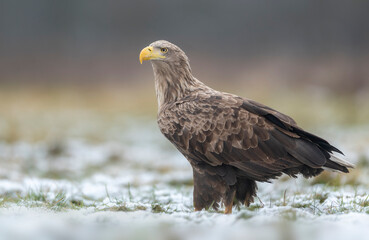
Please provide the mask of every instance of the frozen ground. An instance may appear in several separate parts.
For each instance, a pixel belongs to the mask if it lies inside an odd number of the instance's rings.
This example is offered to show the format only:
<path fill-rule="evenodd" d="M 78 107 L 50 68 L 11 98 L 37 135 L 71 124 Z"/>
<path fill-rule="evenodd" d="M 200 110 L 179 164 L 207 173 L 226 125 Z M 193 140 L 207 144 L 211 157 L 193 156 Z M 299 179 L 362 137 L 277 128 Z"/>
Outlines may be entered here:
<path fill-rule="evenodd" d="M 173 147 L 169 145 L 156 128 L 155 120 L 122 118 L 109 120 L 109 124 L 102 124 L 98 116 L 86 114 L 85 118 L 92 121 L 70 122 L 59 119 L 61 128 L 54 128 L 53 123 L 54 119 L 44 118 L 44 122 L 26 121 L 30 124 L 19 131 L 25 135 L 17 140 L 0 142 L 0 239 L 185 239 L 346 239 L 369 239 L 369 126 L 351 127 L 340 129 L 333 127 L 326 129 L 315 129 L 314 132 L 321 134 L 341 148 L 346 154 L 346 158 L 357 164 L 357 168 L 347 175 L 332 173 L 311 180 L 282 178 L 272 184 L 259 184 L 258 200 L 248 208 L 235 209 L 231 216 L 212 211 L 193 212 L 192 199 L 192 174 L 189 164 Z M 42 140 L 35 140 L 26 134 L 34 134 L 32 127 L 41 125 L 40 129 L 49 129 L 49 135 L 43 136 Z M 0 122 L 0 130 L 8 127 L 5 122 Z"/>

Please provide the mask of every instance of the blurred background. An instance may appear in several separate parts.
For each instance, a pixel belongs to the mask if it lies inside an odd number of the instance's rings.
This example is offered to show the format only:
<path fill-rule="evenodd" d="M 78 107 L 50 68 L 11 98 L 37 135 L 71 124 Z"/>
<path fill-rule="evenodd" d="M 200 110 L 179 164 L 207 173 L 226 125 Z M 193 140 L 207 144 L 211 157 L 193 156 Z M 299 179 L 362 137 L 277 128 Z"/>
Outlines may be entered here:
<path fill-rule="evenodd" d="M 190 58 L 194 73 L 199 79 L 212 86 L 235 92 L 241 95 L 264 99 L 269 97 L 274 99 L 284 95 L 284 91 L 296 90 L 306 92 L 309 98 L 325 97 L 332 95 L 337 98 L 356 97 L 351 108 L 357 108 L 356 104 L 366 103 L 369 84 L 369 32 L 368 28 L 369 16 L 367 12 L 369 5 L 368 1 L 332 1 L 284 0 L 277 3 L 271 0 L 253 1 L 165 1 L 96 1 L 78 0 L 56 1 L 41 0 L 25 1 L 11 1 L 1 0 L 0 5 L 0 79 L 1 87 L 6 93 L 10 89 L 33 89 L 73 90 L 75 94 L 83 98 L 84 94 L 98 91 L 93 95 L 99 98 L 103 91 L 113 90 L 113 95 L 133 94 L 141 97 L 131 99 L 130 104 L 141 103 L 151 109 L 154 101 L 153 78 L 149 63 L 142 66 L 138 63 L 138 53 L 145 46 L 158 39 L 166 39 L 182 47 Z M 361 114 L 352 109 L 350 114 Z"/>
<path fill-rule="evenodd" d="M 112 141 L 121 146 L 127 145 L 122 139 L 131 131 L 130 139 L 136 133 L 137 144 L 152 131 L 162 144 L 173 150 L 160 134 L 155 123 L 157 109 L 152 69 L 149 63 L 139 64 L 138 55 L 141 49 L 157 39 L 166 39 L 180 46 L 189 56 L 194 75 L 209 86 L 256 100 L 292 116 L 302 127 L 319 134 L 334 133 L 327 139 L 336 143 L 337 134 L 351 128 L 360 133 L 369 126 L 369 14 L 369 1 L 333 1 L 284 0 L 276 2 L 271 0 L 251 1 L 158 1 L 108 1 L 80 0 L 52 1 L 48 0 L 19 1 L 1 0 L 0 5 L 0 141 L 11 149 L 17 143 L 38 144 L 45 145 L 46 163 L 53 162 L 52 154 L 61 155 L 68 149 L 67 145 L 75 139 L 102 144 Z M 45 169 L 35 168 L 35 172 L 39 171 L 49 176 L 52 168 L 47 163 Z M 5 154 L 3 158 L 18 166 L 19 162 L 8 160 L 14 158 Z M 33 157 L 25 157 L 21 160 L 31 165 Z M 119 153 L 111 153 L 113 157 L 120 157 Z M 369 135 L 360 136 L 368 141 Z M 142 130 L 142 124 L 147 127 L 146 132 Z M 344 144 L 338 145 L 345 150 Z M 56 175 L 63 177 L 63 172 Z"/>
<path fill-rule="evenodd" d="M 41 207 L 57 211 L 93 209 L 86 216 L 88 222 L 115 222 L 110 211 L 123 211 L 132 215 L 120 215 L 119 232 L 123 223 L 140 222 L 152 213 L 170 213 L 170 218 L 158 221 L 153 215 L 152 222 L 166 227 L 178 221 L 191 225 L 191 217 L 202 217 L 201 224 L 222 225 L 226 222 L 244 221 L 248 224 L 239 226 L 239 239 L 243 239 L 244 233 L 251 230 L 248 219 L 264 221 L 262 217 L 295 220 L 303 216 L 316 222 L 318 216 L 352 213 L 369 213 L 368 188 L 369 148 L 369 1 L 254 0 L 216 1 L 192 0 L 180 1 L 166 0 L 106 1 L 86 0 L 0 0 L 0 216 L 0 233 L 10 228 L 19 233 L 19 218 L 10 223 L 3 207 L 25 206 L 30 207 Z M 139 65 L 138 56 L 142 48 L 159 39 L 171 41 L 182 48 L 190 59 L 193 72 L 197 78 L 213 88 L 256 100 L 292 116 L 300 126 L 325 138 L 345 152 L 346 158 L 358 165 L 350 174 L 326 173 L 312 180 L 298 180 L 283 178 L 273 185 L 259 184 L 261 199 L 231 221 L 225 216 L 212 217 L 213 212 L 192 213 L 192 173 L 189 164 L 161 135 L 156 125 L 157 108 L 152 70 L 149 62 Z M 33 217 L 20 219 L 28 224 L 34 221 Z M 218 231 L 228 234 L 224 227 Z M 134 215 L 143 211 L 145 215 Z M 44 222 L 50 222 L 47 215 Z M 364 236 L 360 231 L 352 231 Z"/>
<path fill-rule="evenodd" d="M 171 1 L 167 0 L 153 1 L 97 1 L 77 0 L 57 1 L 43 0 L 21 1 L 1 0 L 0 8 L 0 96 L 3 118 L 9 114 L 3 111 L 15 109 L 27 114 L 42 108 L 100 108 L 123 114 L 140 114 L 152 116 L 156 111 L 153 76 L 150 64 L 139 65 L 138 54 L 141 49 L 155 40 L 166 39 L 180 46 L 191 59 L 191 65 L 195 76 L 212 87 L 231 92 L 269 104 L 295 117 L 298 122 L 310 124 L 345 124 L 368 123 L 369 96 L 369 16 L 367 12 L 369 5 L 368 1 L 334 1 L 282 0 L 277 3 L 271 0 L 253 1 Z M 0 137 L 4 138 L 3 130 Z"/>
<path fill-rule="evenodd" d="M 108 1 L 77 0 L 55 1 L 45 0 L 19 1 L 1 0 L 0 5 L 0 141 L 10 147 L 19 142 L 45 144 L 52 154 L 61 154 L 64 146 L 74 139 L 92 142 L 118 141 L 130 129 L 140 129 L 142 124 L 147 124 L 149 130 L 160 136 L 155 121 L 157 108 L 151 65 L 146 63 L 139 65 L 138 56 L 141 49 L 157 39 L 166 39 L 180 46 L 189 56 L 194 74 L 197 78 L 214 88 L 254 99 L 294 117 L 301 126 L 317 133 L 324 133 L 329 129 L 335 134 L 329 139 L 335 143 L 337 133 L 346 129 L 362 129 L 369 126 L 369 14 L 369 1 L 333 1 L 284 0 L 276 2 L 271 0 L 251 1 L 160 1 Z M 5 155 L 3 159 L 12 159 Z"/>

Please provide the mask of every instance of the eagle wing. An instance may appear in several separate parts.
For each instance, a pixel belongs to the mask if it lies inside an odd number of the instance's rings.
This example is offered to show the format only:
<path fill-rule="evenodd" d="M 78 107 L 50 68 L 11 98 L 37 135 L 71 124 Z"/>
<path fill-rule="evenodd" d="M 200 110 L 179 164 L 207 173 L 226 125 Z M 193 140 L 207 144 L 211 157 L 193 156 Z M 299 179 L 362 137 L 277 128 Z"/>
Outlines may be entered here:
<path fill-rule="evenodd" d="M 325 166 L 347 172 L 347 168 L 329 160 L 331 151 L 341 152 L 323 139 L 307 132 L 298 127 L 293 119 L 273 109 L 253 101 L 229 94 L 223 93 L 199 95 L 189 97 L 166 108 L 159 114 L 158 123 L 162 132 L 190 161 L 194 165 L 208 166 L 209 171 L 220 171 L 215 174 L 222 174 L 226 175 L 230 168 L 223 168 L 219 166 L 231 166 L 232 171 L 235 171 L 237 176 L 245 177 L 259 181 L 263 181 L 280 176 L 283 172 L 293 176 L 300 172 L 307 176 L 313 176 L 322 171 L 321 167 Z"/>

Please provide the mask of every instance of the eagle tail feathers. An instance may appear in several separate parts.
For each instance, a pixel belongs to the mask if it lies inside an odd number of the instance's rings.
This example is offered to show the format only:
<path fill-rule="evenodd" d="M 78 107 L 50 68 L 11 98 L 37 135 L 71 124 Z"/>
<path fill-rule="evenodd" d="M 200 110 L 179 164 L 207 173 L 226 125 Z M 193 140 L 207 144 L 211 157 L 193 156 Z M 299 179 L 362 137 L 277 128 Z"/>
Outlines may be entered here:
<path fill-rule="evenodd" d="M 353 168 L 355 167 L 353 164 L 346 160 L 339 158 L 336 156 L 332 154 L 330 154 L 330 160 L 329 158 L 324 166 L 324 167 L 329 169 L 332 170 L 336 170 L 347 173 L 349 172 L 348 169 L 349 168 Z"/>

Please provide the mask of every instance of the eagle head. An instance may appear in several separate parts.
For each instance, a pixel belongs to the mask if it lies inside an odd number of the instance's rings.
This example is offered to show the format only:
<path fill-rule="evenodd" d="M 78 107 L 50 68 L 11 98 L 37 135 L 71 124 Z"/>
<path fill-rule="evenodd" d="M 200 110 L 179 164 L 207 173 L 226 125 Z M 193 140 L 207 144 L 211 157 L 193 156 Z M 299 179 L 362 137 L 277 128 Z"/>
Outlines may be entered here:
<path fill-rule="evenodd" d="M 152 43 L 141 51 L 139 57 L 139 58 L 141 65 L 143 61 L 150 60 L 154 62 L 176 63 L 180 63 L 179 64 L 184 62 L 188 63 L 188 59 L 185 53 L 177 46 L 165 40 L 159 40 Z"/>

